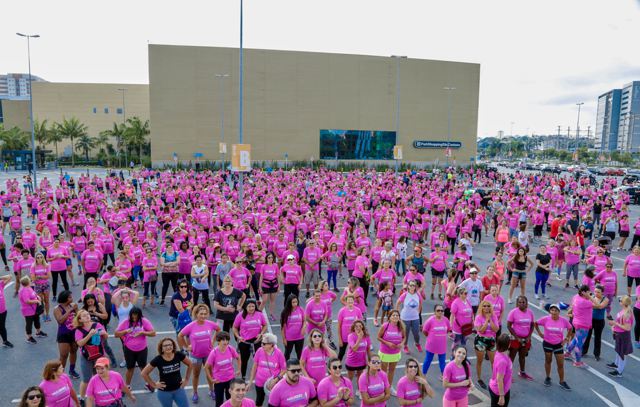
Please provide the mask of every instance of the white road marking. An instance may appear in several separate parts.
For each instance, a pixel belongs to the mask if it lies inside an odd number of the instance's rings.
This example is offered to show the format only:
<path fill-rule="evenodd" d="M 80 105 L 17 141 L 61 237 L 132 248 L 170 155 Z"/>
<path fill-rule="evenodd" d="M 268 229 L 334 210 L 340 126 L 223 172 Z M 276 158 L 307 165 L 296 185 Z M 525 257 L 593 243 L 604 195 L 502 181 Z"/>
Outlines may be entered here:
<path fill-rule="evenodd" d="M 618 405 L 612 402 L 596 391 L 592 388 L 591 387 L 591 391 L 597 395 L 608 407 L 618 407 Z"/>
<path fill-rule="evenodd" d="M 14 285 L 14 283 L 16 282 L 12 281 L 10 282 L 7 284 L 6 284 L 4 288 L 5 290 L 13 285 Z"/>
<path fill-rule="evenodd" d="M 270 327 L 279 327 L 282 325 L 278 324 L 272 324 L 274 325 L 269 324 Z M 432 315 L 435 313 L 431 312 L 429 313 L 424 313 L 421 315 L 425 316 Z M 375 318 L 371 317 L 369 317 L 365 319 L 368 320 L 372 320 Z M 336 320 L 332 320 L 332 323 L 336 323 L 338 322 L 337 318 Z M 264 310 L 263 311 L 264 313 Z"/>

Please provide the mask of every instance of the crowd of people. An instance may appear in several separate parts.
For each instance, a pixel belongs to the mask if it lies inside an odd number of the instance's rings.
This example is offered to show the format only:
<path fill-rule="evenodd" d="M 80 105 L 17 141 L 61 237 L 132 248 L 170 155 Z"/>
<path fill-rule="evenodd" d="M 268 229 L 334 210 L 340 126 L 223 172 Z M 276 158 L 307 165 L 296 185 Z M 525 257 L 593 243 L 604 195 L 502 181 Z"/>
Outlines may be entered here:
<path fill-rule="evenodd" d="M 551 371 L 554 359 L 560 388 L 570 390 L 563 365 L 568 358 L 580 369 L 593 341 L 593 354 L 599 362 L 604 329 L 609 326 L 615 341 L 616 360 L 609 363 L 611 377 L 622 377 L 628 355 L 640 346 L 640 220 L 630 224 L 627 193 L 616 191 L 617 179 L 607 178 L 592 186 L 588 179 L 539 174 L 505 174 L 475 168 L 438 173 L 357 171 L 342 173 L 327 170 L 253 171 L 244 186 L 244 206 L 240 208 L 235 177 L 223 172 L 133 171 L 133 176 L 63 176 L 54 184 L 45 177 L 34 191 L 10 178 L 0 196 L 3 212 L 0 250 L 7 274 L 0 277 L 0 335 L 6 348 L 20 333 L 6 331 L 7 301 L 17 301 L 24 324 L 24 338 L 30 345 L 50 347 L 50 361 L 43 361 L 42 382 L 25 390 L 19 407 L 122 406 L 127 398 L 137 401 L 130 385 L 137 374 L 162 405 L 182 407 L 211 398 L 216 406 L 350 406 L 358 399 L 362 406 L 381 407 L 394 397 L 403 406 L 420 405 L 434 394 L 435 382 L 442 384 L 444 406 L 464 407 L 475 385 L 489 394 L 492 406 L 508 406 L 516 356 L 521 380 L 534 380 L 525 369 L 535 333 L 542 339 L 546 386 L 552 386 Z M 158 333 L 145 311 L 164 306 L 176 335 L 162 335 L 150 352 L 149 340 Z M 482 268 L 473 257 L 474 246 L 483 240 L 496 241 L 491 263 Z M 534 297 L 549 314 L 537 319 L 530 307 L 525 282 L 534 278 Z M 629 251 L 622 269 L 614 269 L 611 254 L 612 250 Z M 565 300 L 550 303 L 547 288 L 556 283 Z M 436 357 L 441 375 L 427 375 Z M 619 293 L 618 279 L 626 279 L 627 292 Z M 13 300 L 4 289 L 14 283 Z M 404 353 L 403 371 L 395 372 Z M 633 232 L 632 248 L 624 243 Z M 471 368 L 471 351 L 475 357 L 475 373 Z M 48 334 L 56 337 L 57 353 Z"/>

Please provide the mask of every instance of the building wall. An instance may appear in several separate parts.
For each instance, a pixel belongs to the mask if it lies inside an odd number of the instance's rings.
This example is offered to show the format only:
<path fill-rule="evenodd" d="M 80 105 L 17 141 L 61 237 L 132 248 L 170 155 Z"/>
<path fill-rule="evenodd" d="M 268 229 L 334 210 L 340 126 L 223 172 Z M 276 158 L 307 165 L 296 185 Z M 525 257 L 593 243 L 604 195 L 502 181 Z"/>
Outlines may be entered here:
<path fill-rule="evenodd" d="M 149 119 L 149 85 L 129 84 L 98 84 L 74 83 L 33 82 L 33 106 L 35 119 L 40 121 L 47 119 L 50 125 L 55 122 L 62 122 L 64 118 L 69 119 L 74 116 L 81 122 L 88 126 L 88 132 L 90 136 L 96 136 L 102 131 L 112 128 L 114 122 L 122 123 L 124 115 L 117 110 L 123 108 L 122 93 L 118 88 L 125 88 L 125 112 L 127 118 L 137 116 L 144 120 Z M 61 155 L 70 142 L 66 140 L 58 145 L 58 149 Z"/>
<path fill-rule="evenodd" d="M 4 99 L 0 101 L 2 105 L 3 124 L 5 129 L 9 129 L 16 126 L 25 131 L 30 132 L 29 105 L 29 100 L 14 100 Z"/>
<path fill-rule="evenodd" d="M 289 160 L 307 160 L 319 157 L 320 129 L 369 130 L 395 131 L 396 89 L 396 60 L 388 57 L 248 49 L 244 53 L 244 142 L 252 145 L 252 160 L 282 160 L 286 152 Z M 184 162 L 193 159 L 194 153 L 203 153 L 203 159 L 219 160 L 218 144 L 221 140 L 221 112 L 224 111 L 224 134 L 228 145 L 238 140 L 238 49 L 221 48 L 149 45 L 150 104 L 152 145 L 152 160 L 155 165 L 172 162 L 174 152 Z M 452 151 L 457 163 L 467 163 L 476 153 L 479 80 L 480 65 L 442 61 L 407 59 L 400 61 L 400 123 L 397 143 L 403 145 L 404 161 L 444 161 L 444 149 L 414 149 L 413 140 L 447 141 L 447 95 L 444 86 L 456 86 L 452 100 L 451 141 L 462 141 L 462 149 Z M 223 73 L 232 74 L 221 83 L 214 75 Z"/>

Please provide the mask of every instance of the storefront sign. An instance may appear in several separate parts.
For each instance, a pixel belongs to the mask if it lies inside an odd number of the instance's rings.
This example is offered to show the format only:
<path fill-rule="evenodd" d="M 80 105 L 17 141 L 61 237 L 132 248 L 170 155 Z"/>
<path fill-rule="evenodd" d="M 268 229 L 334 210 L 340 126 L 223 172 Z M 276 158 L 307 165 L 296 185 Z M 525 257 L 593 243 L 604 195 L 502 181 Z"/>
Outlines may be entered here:
<path fill-rule="evenodd" d="M 438 149 L 451 148 L 458 149 L 462 147 L 462 143 L 455 141 L 431 141 L 415 140 L 413 143 L 413 147 L 417 149 Z"/>

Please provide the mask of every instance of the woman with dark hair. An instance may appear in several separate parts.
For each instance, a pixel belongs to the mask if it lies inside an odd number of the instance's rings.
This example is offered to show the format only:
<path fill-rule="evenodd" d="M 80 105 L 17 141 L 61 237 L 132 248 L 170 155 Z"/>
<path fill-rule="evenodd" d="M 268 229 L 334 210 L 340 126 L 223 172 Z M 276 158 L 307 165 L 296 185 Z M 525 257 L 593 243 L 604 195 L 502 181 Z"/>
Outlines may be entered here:
<path fill-rule="evenodd" d="M 366 369 L 359 377 L 358 382 L 358 386 L 360 393 L 362 402 L 362 406 L 384 406 L 391 396 L 390 388 L 390 384 L 386 374 L 380 370 L 381 362 L 379 356 L 374 354 L 370 359 Z"/>
<path fill-rule="evenodd" d="M 160 306 L 164 305 L 165 298 L 168 290 L 170 284 L 174 293 L 178 292 L 178 278 L 179 280 L 178 266 L 180 261 L 180 257 L 173 247 L 173 240 L 169 237 L 167 240 L 171 239 L 166 246 L 164 251 L 160 257 L 160 265 L 162 269 L 162 284 Z"/>
<path fill-rule="evenodd" d="M 204 303 L 210 310 L 211 306 L 209 295 L 209 271 L 207 266 L 204 262 L 203 256 L 199 254 L 194 257 L 195 261 L 191 269 L 191 283 L 193 290 L 194 299 L 192 303 L 197 304 L 201 295 Z"/>
<path fill-rule="evenodd" d="M 468 392 L 474 388 L 473 384 L 471 380 L 470 369 L 470 363 L 468 362 L 466 349 L 462 346 L 458 345 L 453 350 L 453 360 L 449 362 L 445 368 L 442 379 L 445 390 L 443 397 L 443 407 L 462 407 L 468 404 Z"/>
<path fill-rule="evenodd" d="M 58 344 L 59 356 L 62 367 L 66 365 L 67 359 L 70 359 L 69 375 L 76 380 L 81 376 L 75 371 L 77 352 L 77 346 L 74 337 L 74 333 L 73 320 L 78 310 L 77 304 L 73 301 L 73 297 L 71 291 L 65 290 L 60 293 L 58 297 L 58 305 L 54 308 L 53 313 L 55 319 L 58 324 L 58 328 L 56 340 Z"/>
<path fill-rule="evenodd" d="M 398 403 L 402 406 L 418 406 L 423 405 L 423 401 L 427 397 L 433 398 L 434 392 L 430 385 L 420 371 L 420 367 L 418 361 L 411 357 L 407 359 L 406 366 L 406 374 L 398 381 L 397 392 Z"/>
<path fill-rule="evenodd" d="M 491 407 L 508 407 L 510 398 L 510 389 L 512 382 L 512 362 L 508 354 L 510 342 L 510 335 L 505 333 L 500 335 L 496 341 L 497 352 L 494 358 L 492 370 L 492 376 L 489 385 L 489 391 L 491 398 Z"/>
<path fill-rule="evenodd" d="M 304 310 L 299 304 L 298 298 L 295 294 L 291 294 L 287 297 L 285 306 L 281 314 L 280 323 L 281 321 L 281 331 L 285 348 L 285 359 L 288 360 L 294 347 L 296 352 L 296 357 L 298 360 L 301 356 L 304 343 L 304 335 L 306 324 Z"/>
<path fill-rule="evenodd" d="M 18 407 L 46 407 L 45 397 L 43 391 L 39 387 L 35 386 L 31 386 L 24 391 L 21 398 L 20 402 L 18 403 Z"/>
<path fill-rule="evenodd" d="M 369 362 L 374 355 L 372 352 L 372 344 L 371 339 L 364 323 L 362 320 L 356 320 L 351 327 L 351 331 L 348 336 L 347 343 L 347 350 L 345 364 L 349 379 L 352 380 L 354 376 L 357 378 L 367 366 L 368 360 Z"/>
<path fill-rule="evenodd" d="M 115 332 L 115 337 L 122 339 L 127 372 L 126 373 L 126 385 L 130 386 L 133 376 L 134 369 L 136 366 L 141 370 L 146 366 L 148 353 L 147 341 L 147 337 L 151 337 L 156 336 L 156 332 L 149 320 L 143 317 L 142 310 L 137 307 L 133 307 L 130 312 L 128 320 L 121 321 Z M 153 387 L 148 389 L 153 392 Z"/>
<path fill-rule="evenodd" d="M 508 264 L 513 271 L 508 298 L 508 303 L 511 304 L 512 302 L 513 293 L 517 284 L 520 283 L 520 295 L 525 295 L 526 281 L 527 275 L 533 266 L 532 260 L 528 257 L 526 249 L 523 247 L 519 247 L 514 255 L 509 259 Z"/>
<path fill-rule="evenodd" d="M 20 288 L 18 296 L 21 312 L 25 320 L 25 327 L 27 339 L 27 342 L 31 344 L 36 344 L 37 342 L 32 335 L 32 328 L 35 327 L 36 331 L 36 336 L 41 337 L 48 337 L 41 329 L 41 325 L 37 307 L 42 305 L 42 301 L 41 299 L 31 285 L 31 279 L 27 276 L 20 278 Z"/>
<path fill-rule="evenodd" d="M 267 252 L 265 256 L 265 262 L 261 266 L 261 270 L 258 287 L 259 287 L 259 293 L 261 296 L 265 307 L 268 302 L 269 317 L 271 321 L 275 321 L 274 311 L 276 298 L 280 283 L 278 266 L 275 260 L 275 256 L 273 252 Z"/>
<path fill-rule="evenodd" d="M 531 347 L 531 339 L 534 329 L 535 317 L 533 313 L 528 307 L 528 299 L 524 296 L 519 296 L 516 300 L 517 307 L 510 311 L 507 317 L 507 327 L 512 337 L 509 349 L 510 360 L 514 361 L 516 355 L 518 355 L 520 370 L 518 375 L 525 380 L 534 380 L 531 376 L 527 374 L 525 369 L 527 356 Z"/>
<path fill-rule="evenodd" d="M 189 285 L 186 279 L 182 279 L 178 281 L 178 291 L 173 294 L 171 298 L 171 304 L 169 312 L 170 319 L 177 335 L 186 325 L 181 322 L 184 316 L 188 315 L 193 306 L 192 295 L 189 291 Z"/>
<path fill-rule="evenodd" d="M 605 325 L 605 310 L 608 304 L 608 299 L 603 295 L 604 287 L 596 284 L 594 292 L 594 303 L 592 313 L 592 326 L 589 330 L 585 339 L 582 350 L 582 355 L 584 356 L 588 353 L 591 337 L 594 336 L 594 350 L 593 354 L 597 362 L 600 360 L 601 351 L 602 335 Z"/>
<path fill-rule="evenodd" d="M 380 327 L 377 334 L 378 341 L 380 342 L 380 348 L 378 354 L 382 362 L 382 371 L 386 373 L 390 383 L 393 383 L 394 376 L 397 363 L 400 361 L 402 354 L 401 350 L 405 346 L 407 339 L 408 331 L 400 317 L 400 312 L 396 309 L 392 309 L 389 314 L 389 320 Z M 392 395 L 396 392 L 392 387 Z"/>
<path fill-rule="evenodd" d="M 334 357 L 328 360 L 327 366 L 328 370 L 328 374 L 321 380 L 317 386 L 317 394 L 319 403 L 321 407 L 346 407 L 353 404 L 355 396 L 352 383 L 342 375 L 342 365 L 340 359 Z"/>
<path fill-rule="evenodd" d="M 244 381 L 248 365 L 249 357 L 260 348 L 262 337 L 267 330 L 267 322 L 263 313 L 258 311 L 256 301 L 251 298 L 244 302 L 243 311 L 236 316 L 233 325 L 233 333 L 236 340 L 241 358 L 241 374 Z"/>
<path fill-rule="evenodd" d="M 64 366 L 57 358 L 46 363 L 42 374 L 43 380 L 39 385 L 45 397 L 47 406 L 57 407 L 58 406 L 71 406 L 72 399 L 75 406 L 79 407 L 80 403 L 77 395 L 73 387 L 72 381 L 64 372 Z"/>
<path fill-rule="evenodd" d="M 157 346 L 158 355 L 152 359 L 142 371 L 141 375 L 147 384 L 147 388 L 152 388 L 157 390 L 156 395 L 162 407 L 172 407 L 174 404 L 178 407 L 188 407 L 188 400 L 184 388 L 188 382 L 192 368 L 192 364 L 189 358 L 182 353 L 178 351 L 178 346 L 172 338 L 165 338 L 160 340 Z M 151 379 L 150 374 L 156 367 L 158 370 L 159 380 L 156 382 Z M 187 366 L 187 371 L 183 379 L 179 368 L 181 363 Z"/>
<path fill-rule="evenodd" d="M 230 396 L 229 392 L 230 384 L 236 375 L 236 371 L 234 367 L 234 361 L 238 366 L 240 363 L 240 357 L 234 348 L 229 345 L 230 337 L 228 333 L 223 331 L 216 335 L 218 346 L 213 349 L 209 355 L 205 364 L 205 372 L 210 382 L 214 382 L 214 396 L 216 407 L 220 407 L 224 402 L 225 398 L 228 400 Z M 197 403 L 197 398 L 191 400 Z"/>

